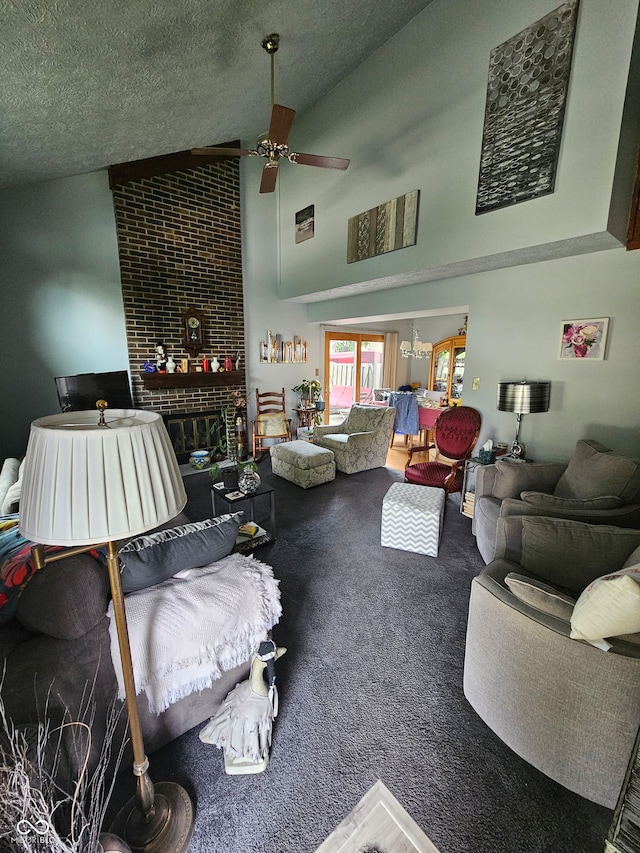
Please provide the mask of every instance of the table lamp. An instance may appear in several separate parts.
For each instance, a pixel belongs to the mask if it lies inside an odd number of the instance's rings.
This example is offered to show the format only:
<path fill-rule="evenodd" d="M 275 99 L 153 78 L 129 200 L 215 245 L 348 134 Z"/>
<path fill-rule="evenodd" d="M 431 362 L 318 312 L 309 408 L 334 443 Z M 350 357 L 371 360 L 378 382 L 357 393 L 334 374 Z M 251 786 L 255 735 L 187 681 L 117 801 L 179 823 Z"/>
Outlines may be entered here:
<path fill-rule="evenodd" d="M 515 438 L 511 446 L 508 456 L 517 459 L 524 459 L 524 447 L 519 440 L 519 436 L 522 414 L 545 412 L 549 410 L 550 390 L 550 382 L 529 382 L 523 380 L 519 382 L 498 382 L 497 399 L 497 410 L 502 411 L 516 413 L 517 421 Z"/>
<path fill-rule="evenodd" d="M 81 411 L 40 418 L 32 423 L 24 466 L 20 513 L 20 533 L 37 544 L 33 550 L 34 565 L 40 569 L 47 562 L 106 544 L 108 572 L 124 682 L 133 754 L 133 773 L 137 777 L 136 796 L 120 811 L 111 829 L 126 841 L 134 851 L 186 851 L 193 828 L 194 811 L 187 792 L 175 783 L 165 782 L 154 785 L 149 777 L 138 710 L 116 540 L 137 536 L 170 520 L 184 508 L 187 498 L 175 455 L 161 416 L 151 411 L 121 410 L 105 411 L 107 403 L 98 401 L 99 412 Z M 71 550 L 56 552 L 45 559 L 43 545 L 70 546 Z"/>

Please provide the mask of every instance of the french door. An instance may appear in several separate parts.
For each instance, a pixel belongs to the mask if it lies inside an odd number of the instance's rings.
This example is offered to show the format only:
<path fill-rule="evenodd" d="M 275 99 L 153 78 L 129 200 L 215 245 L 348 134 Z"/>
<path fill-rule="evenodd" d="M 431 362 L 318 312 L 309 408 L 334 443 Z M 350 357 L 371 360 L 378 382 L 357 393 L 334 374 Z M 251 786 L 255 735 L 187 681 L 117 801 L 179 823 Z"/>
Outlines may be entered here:
<path fill-rule="evenodd" d="M 384 335 L 331 332 L 325 332 L 324 351 L 324 379 L 325 423 L 335 423 L 342 420 L 354 402 L 369 403 L 374 401 L 374 389 L 382 387 L 384 352 Z"/>

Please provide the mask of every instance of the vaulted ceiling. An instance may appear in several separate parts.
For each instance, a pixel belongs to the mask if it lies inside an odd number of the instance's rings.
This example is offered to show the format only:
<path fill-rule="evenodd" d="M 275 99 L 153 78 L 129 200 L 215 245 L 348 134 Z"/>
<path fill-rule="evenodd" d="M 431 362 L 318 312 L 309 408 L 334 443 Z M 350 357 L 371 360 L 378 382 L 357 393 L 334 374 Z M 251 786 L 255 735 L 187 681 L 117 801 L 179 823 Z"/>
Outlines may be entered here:
<path fill-rule="evenodd" d="M 270 59 L 261 46 L 262 39 L 271 32 L 280 32 L 280 48 L 275 58 L 275 100 L 300 112 L 312 105 L 432 1 L 426 0 L 154 0 L 12 0 L 3 7 L 0 29 L 0 186 L 9 186 L 86 173 L 118 163 L 236 139 L 251 140 L 268 127 L 270 111 Z"/>

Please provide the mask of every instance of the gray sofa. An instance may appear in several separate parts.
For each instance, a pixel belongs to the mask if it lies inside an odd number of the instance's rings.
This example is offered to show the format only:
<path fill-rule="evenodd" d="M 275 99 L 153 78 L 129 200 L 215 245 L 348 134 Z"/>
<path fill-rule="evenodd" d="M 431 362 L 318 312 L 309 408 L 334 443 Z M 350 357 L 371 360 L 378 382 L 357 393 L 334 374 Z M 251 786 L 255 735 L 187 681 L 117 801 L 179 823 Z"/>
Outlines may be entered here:
<path fill-rule="evenodd" d="M 579 440 L 569 463 L 529 463 L 498 460 L 495 464 L 477 467 L 474 512 L 472 527 L 478 548 L 485 562 L 490 563 L 495 554 L 498 518 L 510 515 L 528 515 L 566 518 L 591 523 L 640 528 L 640 459 L 619 454 L 593 440 Z"/>
<path fill-rule="evenodd" d="M 340 424 L 315 426 L 313 434 L 313 443 L 330 450 L 334 453 L 336 469 L 344 473 L 351 474 L 379 467 L 383 467 L 386 463 L 387 454 L 395 420 L 395 408 L 354 404 L 345 419 Z"/>
<path fill-rule="evenodd" d="M 564 787 L 608 808 L 614 808 L 640 723 L 640 634 L 609 638 L 610 652 L 570 636 L 573 607 L 572 601 L 594 580 L 625 565 L 640 563 L 640 531 L 545 517 L 511 516 L 499 519 L 496 558 L 472 581 L 464 666 L 464 694 L 484 722 L 517 754 Z M 513 572 L 521 578 L 507 577 Z"/>
<path fill-rule="evenodd" d="M 5 671 L 2 695 L 8 716 L 17 725 L 35 724 L 42 718 L 44 709 L 52 726 L 57 726 L 65 719 L 84 719 L 90 690 L 95 702 L 90 768 L 95 764 L 104 735 L 109 708 L 117 695 L 117 681 L 112 662 L 107 610 L 110 594 L 106 568 L 96 559 L 86 553 L 66 557 L 47 566 L 32 576 L 19 598 L 15 616 L 0 626 L 0 655 L 4 661 Z M 210 717 L 235 685 L 247 677 L 250 665 L 248 661 L 224 673 L 210 688 L 194 692 L 175 702 L 159 715 L 151 713 L 144 692 L 137 697 L 146 752 L 150 754 L 161 746 Z M 63 759 L 61 783 L 68 784 L 69 775 L 74 773 L 79 761 L 70 741 Z M 187 516 L 181 515 L 163 527 L 171 527 L 188 522 Z M 117 744 L 126 726 L 126 713 L 122 716 L 116 740 Z M 131 752 L 126 752 L 123 768 L 131 768 Z"/>

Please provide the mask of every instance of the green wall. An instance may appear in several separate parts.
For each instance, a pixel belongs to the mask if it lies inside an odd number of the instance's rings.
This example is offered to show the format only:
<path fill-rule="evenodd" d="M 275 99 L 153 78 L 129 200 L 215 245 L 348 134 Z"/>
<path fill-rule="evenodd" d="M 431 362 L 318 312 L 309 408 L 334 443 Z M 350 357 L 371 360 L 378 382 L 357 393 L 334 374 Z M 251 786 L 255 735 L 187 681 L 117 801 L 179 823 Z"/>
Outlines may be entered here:
<path fill-rule="evenodd" d="M 550 195 L 479 216 L 474 215 L 489 51 L 557 6 L 536 0 L 513 5 L 506 0 L 479 0 L 470 6 L 457 0 L 437 0 L 294 124 L 290 142 L 292 149 L 353 158 L 347 173 L 284 165 L 280 170 L 277 296 L 297 304 L 309 300 L 308 317 L 313 323 L 346 324 L 396 318 L 399 326 L 409 316 L 470 306 L 464 400 L 483 414 L 481 439 L 510 440 L 515 432 L 515 417 L 495 411 L 496 382 L 506 379 L 552 380 L 551 412 L 524 418 L 521 436 L 535 458 L 567 459 L 578 437 L 593 437 L 620 451 L 640 454 L 640 386 L 634 354 L 640 317 L 640 252 L 626 253 L 620 241 L 627 218 L 639 139 L 636 104 L 625 100 L 638 0 L 582 0 L 555 192 Z M 421 192 L 417 246 L 356 263 L 346 264 L 347 218 L 417 187 Z M 611 317 L 606 360 L 598 362 L 559 362 L 558 335 L 563 319 Z M 314 203 L 317 236 L 296 246 L 293 229 L 295 211 Z M 479 390 L 471 391 L 472 378 L 480 378 Z"/>
<path fill-rule="evenodd" d="M 103 172 L 4 191 L 0 201 L 0 291 L 2 298 L 0 333 L 3 349 L 3 368 L 0 374 L 0 458 L 24 454 L 31 420 L 60 411 L 54 380 L 56 376 L 85 372 L 129 369 L 128 365 L 114 217 L 107 175 Z"/>

